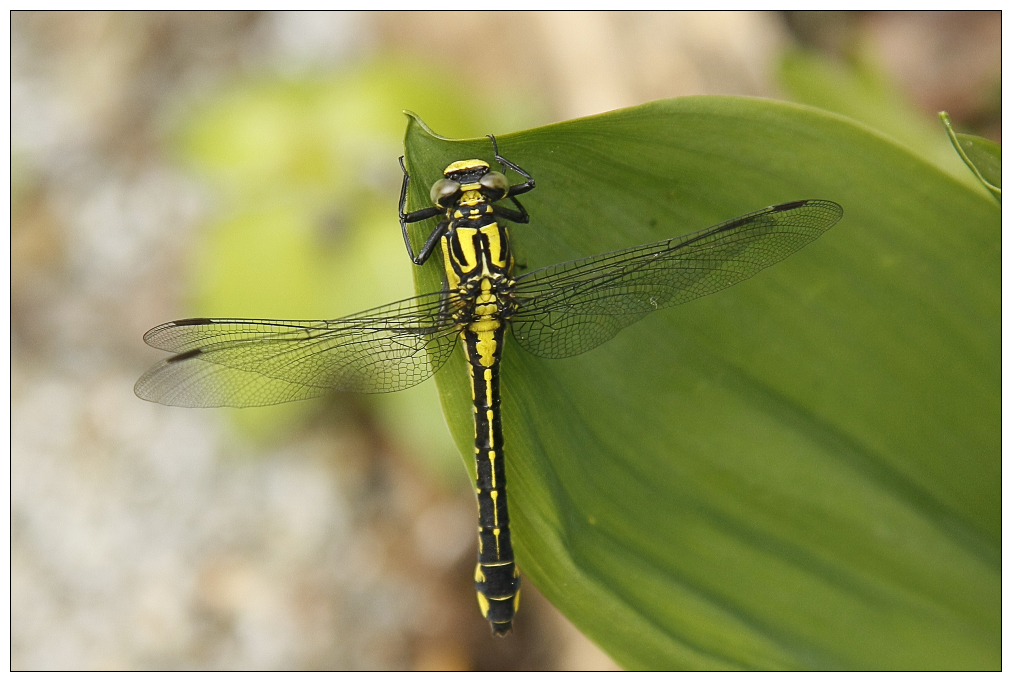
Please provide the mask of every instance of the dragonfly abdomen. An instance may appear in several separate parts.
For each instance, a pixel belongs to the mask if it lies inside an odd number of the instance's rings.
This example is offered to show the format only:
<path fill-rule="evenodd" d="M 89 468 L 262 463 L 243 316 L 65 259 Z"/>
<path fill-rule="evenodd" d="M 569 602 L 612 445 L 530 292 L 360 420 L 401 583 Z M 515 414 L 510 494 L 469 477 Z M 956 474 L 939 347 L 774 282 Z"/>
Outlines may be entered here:
<path fill-rule="evenodd" d="M 505 327 L 500 323 L 493 329 L 478 329 L 481 325 L 471 325 L 462 332 L 472 390 L 475 432 L 476 482 L 479 518 L 479 544 L 475 580 L 478 601 L 482 614 L 490 623 L 494 634 L 504 635 L 512 629 L 512 621 L 519 603 L 520 575 L 515 563 L 510 537 L 499 389 L 499 370 Z"/>

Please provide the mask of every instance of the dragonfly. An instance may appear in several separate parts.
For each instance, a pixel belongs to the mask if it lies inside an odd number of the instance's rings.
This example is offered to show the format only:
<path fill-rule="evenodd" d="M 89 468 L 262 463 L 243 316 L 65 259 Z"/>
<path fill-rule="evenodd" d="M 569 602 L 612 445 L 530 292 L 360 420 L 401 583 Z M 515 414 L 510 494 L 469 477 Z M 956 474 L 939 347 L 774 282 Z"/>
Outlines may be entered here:
<path fill-rule="evenodd" d="M 535 189 L 535 180 L 527 171 L 500 155 L 494 136 L 490 136 L 496 171 L 482 158 L 452 162 L 430 189 L 430 206 L 407 212 L 410 177 L 401 156 L 402 182 L 398 211 L 406 249 L 413 263 L 421 266 L 439 249 L 445 274 L 443 289 L 336 319 L 298 320 L 191 318 L 161 324 L 144 334 L 146 344 L 173 354 L 148 370 L 136 383 L 135 392 L 143 400 L 183 407 L 260 406 L 313 398 L 339 391 L 378 393 L 404 390 L 429 378 L 444 365 L 458 344 L 463 346 L 473 398 L 478 519 L 478 554 L 474 581 L 480 610 L 496 636 L 509 633 L 519 605 L 520 577 L 510 537 L 500 393 L 500 365 L 507 331 L 524 351 L 543 358 L 566 358 L 589 351 L 651 312 L 685 303 L 737 284 L 808 245 L 841 219 L 843 209 L 833 201 L 810 199 L 774 205 L 687 235 L 566 262 L 517 276 L 508 224 L 527 224 L 531 218 L 517 197 Z M 437 217 L 441 218 L 417 253 L 413 249 L 407 225 Z M 511 185 L 509 172 L 522 180 Z"/>

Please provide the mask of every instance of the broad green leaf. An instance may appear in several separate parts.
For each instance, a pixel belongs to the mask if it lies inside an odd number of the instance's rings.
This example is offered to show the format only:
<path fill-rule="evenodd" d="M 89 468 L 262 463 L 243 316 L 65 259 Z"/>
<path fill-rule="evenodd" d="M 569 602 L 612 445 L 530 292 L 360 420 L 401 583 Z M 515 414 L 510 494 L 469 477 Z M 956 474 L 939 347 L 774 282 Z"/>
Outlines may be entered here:
<path fill-rule="evenodd" d="M 982 137 L 972 135 L 957 133 L 953 130 L 948 114 L 944 112 L 940 112 L 939 116 L 945 128 L 953 147 L 967 166 L 987 189 L 1001 202 L 1001 148 L 997 143 Z"/>
<path fill-rule="evenodd" d="M 522 199 L 533 220 L 511 228 L 518 260 L 527 270 L 690 232 L 771 204 L 806 198 L 830 199 L 844 206 L 844 220 L 817 241 L 771 269 L 727 291 L 649 316 L 600 347 L 573 359 L 547 360 L 530 356 L 507 336 L 503 370 L 503 410 L 513 536 L 521 570 L 574 624 L 628 668 L 997 669 L 1000 665 L 1000 211 L 993 201 L 893 141 L 843 117 L 807 107 L 762 100 L 701 97 L 670 100 L 498 137 L 500 151 L 534 175 L 538 187 Z M 450 161 L 493 157 L 488 140 L 443 140 L 411 117 L 405 142 L 412 179 L 409 208 L 428 206 L 428 188 Z M 470 394 L 460 350 L 436 376 L 447 421 L 465 460 L 473 458 Z M 419 291 L 437 290 L 442 278 L 438 254 L 415 275 Z M 411 227 L 416 246 L 435 227 L 435 220 Z"/>

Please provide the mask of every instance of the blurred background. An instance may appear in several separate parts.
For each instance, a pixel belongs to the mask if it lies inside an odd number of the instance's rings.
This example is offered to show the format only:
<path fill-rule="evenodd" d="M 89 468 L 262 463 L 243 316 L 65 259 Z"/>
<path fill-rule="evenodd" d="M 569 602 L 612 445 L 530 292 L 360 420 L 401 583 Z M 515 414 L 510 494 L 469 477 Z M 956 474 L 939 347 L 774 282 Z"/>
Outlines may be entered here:
<path fill-rule="evenodd" d="M 327 400 L 248 410 L 187 410 L 144 403 L 131 392 L 136 377 L 164 355 L 143 345 L 141 334 L 158 323 L 187 316 L 330 318 L 414 294 L 396 216 L 404 109 L 415 111 L 439 134 L 453 138 L 505 133 L 666 97 L 722 93 L 791 99 L 855 117 L 946 164 L 955 158 L 934 115 L 949 110 L 957 130 L 1001 140 L 1000 13 L 16 13 L 11 14 L 12 106 L 12 488 L 12 669 L 607 669 L 615 666 L 527 583 L 514 637 L 493 641 L 474 598 L 475 510 L 468 475 L 445 427 L 433 382 L 388 396 L 337 395 Z"/>

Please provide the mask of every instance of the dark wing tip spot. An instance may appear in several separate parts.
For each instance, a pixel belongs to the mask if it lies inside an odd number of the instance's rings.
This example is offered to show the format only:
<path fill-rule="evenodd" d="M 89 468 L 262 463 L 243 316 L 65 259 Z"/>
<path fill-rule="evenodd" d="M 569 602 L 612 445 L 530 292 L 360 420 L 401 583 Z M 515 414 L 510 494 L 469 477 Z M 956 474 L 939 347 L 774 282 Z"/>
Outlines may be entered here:
<path fill-rule="evenodd" d="M 778 212 L 790 210 L 808 205 L 810 200 L 800 200 L 781 204 L 779 204 L 773 207 L 774 211 Z"/>
<path fill-rule="evenodd" d="M 212 319 L 208 318 L 188 318 L 181 320 L 175 321 L 171 323 L 174 326 L 192 326 L 210 324 L 212 323 Z"/>
<path fill-rule="evenodd" d="M 175 355 L 167 359 L 166 362 L 170 364 L 187 360 L 197 356 L 202 352 L 200 348 L 196 348 L 189 351 Z"/>
<path fill-rule="evenodd" d="M 838 219 L 843 216 L 843 208 L 835 202 L 822 199 L 808 199 L 806 200 L 801 200 L 780 204 L 771 207 L 770 212 L 773 213 L 786 212 L 798 208 L 809 206 L 821 209 L 828 212 L 836 214 Z"/>

